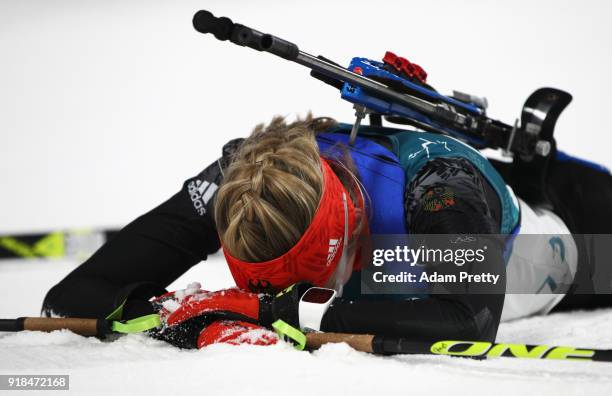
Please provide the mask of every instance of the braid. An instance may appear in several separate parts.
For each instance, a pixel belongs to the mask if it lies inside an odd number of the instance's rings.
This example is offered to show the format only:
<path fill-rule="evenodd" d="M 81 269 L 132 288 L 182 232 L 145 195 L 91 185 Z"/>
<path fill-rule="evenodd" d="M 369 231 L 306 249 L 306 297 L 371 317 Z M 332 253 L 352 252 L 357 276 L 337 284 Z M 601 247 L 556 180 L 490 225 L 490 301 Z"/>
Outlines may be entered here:
<path fill-rule="evenodd" d="M 311 222 L 321 197 L 323 185 L 323 177 L 320 166 L 319 152 L 315 139 L 315 130 L 329 126 L 329 119 L 314 119 L 309 115 L 306 119 L 287 124 L 283 118 L 275 117 L 268 126 L 258 125 L 249 138 L 244 141 L 228 170 L 224 181 L 219 190 L 215 203 L 215 220 L 219 234 L 226 249 L 235 257 L 244 261 L 254 262 L 267 261 L 283 254 L 296 244 Z"/>

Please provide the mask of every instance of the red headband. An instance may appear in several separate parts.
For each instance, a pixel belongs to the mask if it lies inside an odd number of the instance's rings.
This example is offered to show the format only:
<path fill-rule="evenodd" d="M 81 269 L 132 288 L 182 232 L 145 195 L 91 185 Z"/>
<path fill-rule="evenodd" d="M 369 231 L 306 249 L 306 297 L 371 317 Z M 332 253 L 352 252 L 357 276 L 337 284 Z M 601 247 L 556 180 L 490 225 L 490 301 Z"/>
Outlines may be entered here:
<path fill-rule="evenodd" d="M 324 184 L 321 199 L 311 223 L 297 243 L 291 249 L 281 256 L 265 262 L 244 262 L 230 255 L 224 247 L 223 251 L 237 286 L 243 289 L 257 289 L 268 286 L 274 289 L 279 290 L 299 281 L 306 281 L 318 286 L 323 286 L 333 273 L 342 256 L 345 244 L 345 233 L 350 236 L 355 226 L 355 208 L 344 187 L 325 159 L 321 157 Z M 348 219 L 348 229 L 346 225 L 345 218 Z"/>

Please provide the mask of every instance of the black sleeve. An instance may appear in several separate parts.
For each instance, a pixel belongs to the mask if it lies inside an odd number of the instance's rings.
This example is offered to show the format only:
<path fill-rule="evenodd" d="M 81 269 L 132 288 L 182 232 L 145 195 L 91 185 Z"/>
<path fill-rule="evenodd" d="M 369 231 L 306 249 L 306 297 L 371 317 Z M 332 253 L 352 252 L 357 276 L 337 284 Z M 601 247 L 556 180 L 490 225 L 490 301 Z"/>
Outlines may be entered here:
<path fill-rule="evenodd" d="M 484 340 L 493 341 L 496 335 L 504 302 L 505 276 L 501 276 L 503 283 L 496 286 L 496 293 L 489 290 L 484 294 L 469 293 L 432 295 L 428 298 L 408 300 L 392 300 L 336 301 L 323 318 L 322 331 L 358 333 L 406 337 L 414 340 L 427 341 L 446 339 Z M 408 229 L 411 234 L 498 234 L 500 219 L 500 202 L 495 192 L 479 171 L 465 159 L 439 159 L 429 162 L 406 187 L 405 201 Z M 473 273 L 488 272 L 503 274 L 505 267 L 502 255 L 503 247 L 499 246 L 494 255 L 487 255 L 488 261 L 480 266 L 474 266 L 468 270 Z"/>
<path fill-rule="evenodd" d="M 98 318 L 107 316 L 126 300 L 122 316 L 127 319 L 152 311 L 147 301 L 150 297 L 163 293 L 166 287 L 191 267 L 219 249 L 220 245 L 212 212 L 217 189 L 223 177 L 223 170 L 231 160 L 231 156 L 240 143 L 240 138 L 226 144 L 223 149 L 223 156 L 194 177 L 187 180 L 180 191 L 165 202 L 132 222 L 125 227 L 91 257 L 50 290 L 43 303 L 43 314 Z"/>

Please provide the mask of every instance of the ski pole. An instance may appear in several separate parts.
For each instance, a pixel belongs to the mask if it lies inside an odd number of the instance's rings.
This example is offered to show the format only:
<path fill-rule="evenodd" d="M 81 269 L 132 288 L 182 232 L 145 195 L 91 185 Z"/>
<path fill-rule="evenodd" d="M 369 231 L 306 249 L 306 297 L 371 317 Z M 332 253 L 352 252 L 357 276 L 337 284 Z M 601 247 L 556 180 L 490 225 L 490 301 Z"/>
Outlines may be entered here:
<path fill-rule="evenodd" d="M 159 326 L 161 322 L 158 314 L 152 314 L 125 321 L 118 321 L 103 319 L 75 318 L 57 318 L 35 317 L 22 317 L 14 319 L 0 319 L 0 332 L 17 332 L 27 330 L 48 332 L 57 330 L 66 329 L 83 336 L 90 336 L 103 337 L 112 333 L 132 333 L 141 332 Z"/>
<path fill-rule="evenodd" d="M 582 360 L 612 362 L 612 350 L 608 350 L 559 346 L 537 345 L 506 343 L 495 343 L 479 341 L 465 341 L 449 340 L 433 342 L 424 342 L 412 341 L 405 338 L 368 335 L 335 333 L 306 333 L 306 349 L 319 349 L 323 344 L 344 342 L 356 350 L 369 353 L 386 355 L 403 354 L 421 354 L 458 356 L 476 358 L 512 357 L 517 358 L 574 360 Z"/>
<path fill-rule="evenodd" d="M 449 340 L 433 342 L 421 342 L 399 337 L 392 337 L 356 334 L 334 333 L 314 333 L 306 333 L 306 348 L 310 350 L 319 349 L 323 344 L 345 342 L 354 349 L 363 352 L 382 355 L 409 354 L 443 355 L 476 358 L 512 357 L 516 358 L 578 360 L 612 362 L 612 350 L 595 349 L 564 346 L 535 345 L 506 343 L 494 343 L 479 341 L 465 341 Z M 0 331 L 9 332 L 16 332 L 25 330 L 50 332 L 56 330 L 66 329 L 83 336 L 103 336 L 113 333 L 128 333 L 141 332 L 159 326 L 159 317 L 156 313 L 124 322 L 112 321 L 104 319 L 24 317 L 13 319 L 0 319 Z"/>

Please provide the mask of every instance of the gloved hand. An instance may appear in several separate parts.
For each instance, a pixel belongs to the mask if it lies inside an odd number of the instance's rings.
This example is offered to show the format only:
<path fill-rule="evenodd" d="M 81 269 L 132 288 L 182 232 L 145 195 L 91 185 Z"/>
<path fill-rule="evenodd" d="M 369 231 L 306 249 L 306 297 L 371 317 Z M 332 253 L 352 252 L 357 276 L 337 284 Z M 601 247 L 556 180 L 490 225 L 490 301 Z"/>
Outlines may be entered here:
<path fill-rule="evenodd" d="M 202 348 L 209 345 L 217 343 L 226 343 L 234 345 L 247 344 L 263 346 L 276 344 L 278 337 L 274 332 L 254 324 L 242 321 L 235 321 L 217 320 L 202 330 L 197 339 L 197 348 Z"/>
<path fill-rule="evenodd" d="M 300 283 L 292 286 L 275 296 L 263 294 L 257 294 L 234 288 L 211 292 L 202 289 L 199 283 L 193 283 L 186 289 L 168 293 L 157 298 L 152 301 L 159 311 L 162 324 L 161 329 L 154 332 L 154 337 L 163 339 L 177 346 L 185 348 L 201 347 L 207 343 L 200 340 L 207 339 L 206 334 L 207 328 L 214 322 L 220 320 L 240 321 L 241 325 L 253 328 L 248 323 L 268 328 L 279 319 L 292 328 L 299 329 L 299 306 L 301 297 L 312 287 L 310 284 Z"/>

